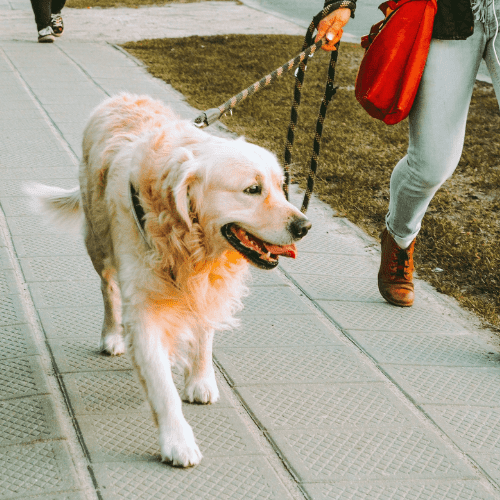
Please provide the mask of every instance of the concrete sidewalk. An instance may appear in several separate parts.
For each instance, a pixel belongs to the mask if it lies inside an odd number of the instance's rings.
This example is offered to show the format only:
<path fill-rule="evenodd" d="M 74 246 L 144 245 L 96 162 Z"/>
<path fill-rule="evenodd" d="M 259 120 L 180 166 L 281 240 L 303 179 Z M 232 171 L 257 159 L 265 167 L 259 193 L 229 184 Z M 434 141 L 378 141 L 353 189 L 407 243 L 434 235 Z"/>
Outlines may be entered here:
<path fill-rule="evenodd" d="M 279 270 L 268 273 L 256 272 L 239 330 L 217 334 L 214 354 L 222 401 L 210 406 L 184 404 L 184 412 L 196 435 L 205 458 L 199 466 L 185 471 L 159 463 L 156 429 L 126 356 L 113 358 L 97 353 L 103 312 L 100 285 L 81 241 L 45 225 L 41 217 L 32 214 L 20 186 L 32 180 L 63 187 L 75 186 L 82 129 L 91 110 L 104 98 L 123 90 L 151 95 L 162 100 L 188 119 L 198 115 L 176 91 L 152 77 L 126 53 L 107 43 L 76 40 L 66 35 L 52 45 L 36 44 L 33 19 L 32 41 L 0 38 L 0 408 L 0 498 L 53 500 L 250 499 L 456 500 L 500 498 L 500 350 L 497 337 L 422 282 L 417 282 L 417 301 L 412 309 L 393 308 L 381 299 L 376 288 L 378 244 L 315 200 L 309 211 L 314 229 L 300 246 L 297 261 L 282 259 Z M 228 32 L 246 28 L 235 23 Z"/>

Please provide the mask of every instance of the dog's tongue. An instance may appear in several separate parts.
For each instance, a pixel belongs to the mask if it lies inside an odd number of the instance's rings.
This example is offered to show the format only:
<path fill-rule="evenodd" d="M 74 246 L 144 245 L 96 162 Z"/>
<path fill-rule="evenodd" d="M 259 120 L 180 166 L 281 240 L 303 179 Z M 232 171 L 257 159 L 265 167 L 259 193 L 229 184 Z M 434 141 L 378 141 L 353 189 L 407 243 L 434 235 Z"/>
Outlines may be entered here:
<path fill-rule="evenodd" d="M 295 259 L 297 255 L 297 250 L 295 244 L 285 245 L 281 246 L 268 244 L 269 243 L 264 243 L 264 245 L 268 251 L 275 255 L 282 255 L 285 257 L 289 257 Z"/>

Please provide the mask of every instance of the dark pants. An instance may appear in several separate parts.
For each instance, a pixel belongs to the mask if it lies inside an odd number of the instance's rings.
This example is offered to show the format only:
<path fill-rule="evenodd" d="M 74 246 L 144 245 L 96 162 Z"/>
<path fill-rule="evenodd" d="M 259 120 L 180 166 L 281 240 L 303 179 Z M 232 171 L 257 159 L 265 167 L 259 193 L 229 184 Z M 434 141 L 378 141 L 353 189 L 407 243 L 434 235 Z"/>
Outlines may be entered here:
<path fill-rule="evenodd" d="M 51 24 L 51 14 L 55 14 L 61 11 L 65 4 L 66 0 L 31 0 L 32 8 L 34 13 L 38 31 L 45 28 Z"/>

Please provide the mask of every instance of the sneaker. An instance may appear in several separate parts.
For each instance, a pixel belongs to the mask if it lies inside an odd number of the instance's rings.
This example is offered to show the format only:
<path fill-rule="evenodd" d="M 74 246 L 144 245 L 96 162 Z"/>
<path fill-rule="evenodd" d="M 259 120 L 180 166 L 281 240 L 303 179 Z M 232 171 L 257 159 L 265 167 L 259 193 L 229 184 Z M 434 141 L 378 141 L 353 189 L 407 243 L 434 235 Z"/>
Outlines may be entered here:
<path fill-rule="evenodd" d="M 60 13 L 56 13 L 58 14 L 51 14 L 51 25 L 53 32 L 54 36 L 58 37 L 62 35 L 64 28 L 63 21 L 62 17 Z"/>
<path fill-rule="evenodd" d="M 39 31 L 38 32 L 38 42 L 41 43 L 50 43 L 54 42 L 55 38 L 54 37 L 54 33 L 51 26 L 47 26 L 47 27 Z"/>
<path fill-rule="evenodd" d="M 408 307 L 412 306 L 414 299 L 413 270 L 414 272 L 413 256 L 415 239 L 406 250 L 400 248 L 385 228 L 381 235 L 381 264 L 378 276 L 378 286 L 382 297 L 390 303 L 397 306 L 404 307 Z"/>

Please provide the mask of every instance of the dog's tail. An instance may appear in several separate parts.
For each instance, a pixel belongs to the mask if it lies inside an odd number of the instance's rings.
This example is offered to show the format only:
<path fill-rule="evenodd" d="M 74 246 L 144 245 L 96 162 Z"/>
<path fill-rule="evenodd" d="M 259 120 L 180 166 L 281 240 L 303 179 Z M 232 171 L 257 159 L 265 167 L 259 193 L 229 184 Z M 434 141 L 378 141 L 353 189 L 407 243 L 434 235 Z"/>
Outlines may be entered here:
<path fill-rule="evenodd" d="M 47 217 L 50 222 L 69 232 L 80 232 L 83 224 L 83 210 L 81 200 L 80 188 L 76 187 L 68 190 L 62 188 L 35 183 L 24 186 L 24 190 L 31 198 L 34 211 Z"/>

